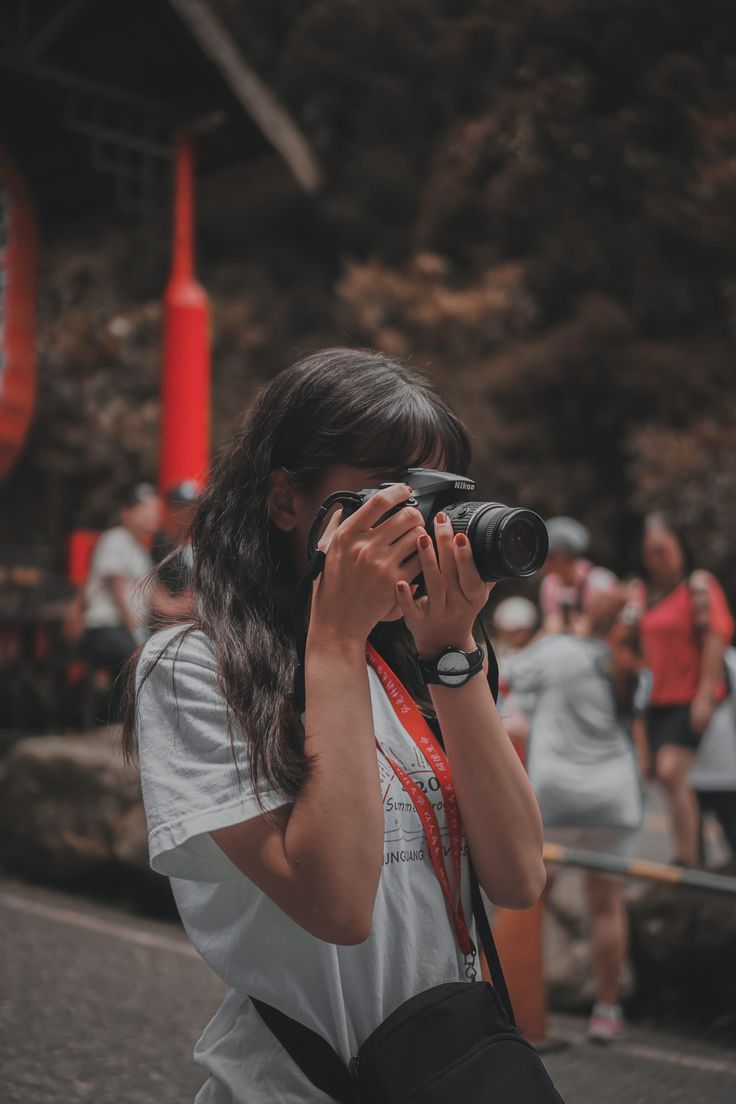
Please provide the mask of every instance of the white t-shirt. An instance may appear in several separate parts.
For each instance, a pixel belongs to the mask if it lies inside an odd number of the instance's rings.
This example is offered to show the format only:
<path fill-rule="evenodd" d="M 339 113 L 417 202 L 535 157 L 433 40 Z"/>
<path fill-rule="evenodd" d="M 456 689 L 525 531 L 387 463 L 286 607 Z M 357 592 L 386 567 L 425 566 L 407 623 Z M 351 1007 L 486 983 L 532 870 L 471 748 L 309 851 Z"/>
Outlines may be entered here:
<path fill-rule="evenodd" d="M 112 576 L 124 576 L 128 581 L 128 600 L 134 615 L 142 626 L 147 622 L 149 604 L 144 581 L 154 563 L 150 555 L 126 527 L 118 526 L 103 533 L 94 548 L 89 575 L 85 589 L 85 607 L 84 620 L 86 628 L 117 627 L 123 623 L 107 581 Z"/>
<path fill-rule="evenodd" d="M 347 1063 L 370 1033 L 406 999 L 437 984 L 465 980 L 463 962 L 427 850 L 419 817 L 389 763 L 377 752 L 385 815 L 384 863 L 368 939 L 357 946 L 337 946 L 315 938 L 288 917 L 229 861 L 208 833 L 260 814 L 241 741 L 236 741 L 239 782 L 227 730 L 226 705 L 218 688 L 213 653 L 205 636 L 192 632 L 179 646 L 171 642 L 181 628 L 169 628 L 149 639 L 139 665 L 139 682 L 151 659 L 169 644 L 162 660 L 140 690 L 137 730 L 152 868 L 170 876 L 177 905 L 191 942 L 228 988 L 224 1002 L 196 1045 L 195 1058 L 210 1074 L 195 1104 L 328 1104 L 329 1098 L 308 1081 L 261 1020 L 247 994 L 252 994 L 321 1034 Z M 448 854 L 449 842 L 440 793 L 435 795 L 432 769 L 397 719 L 376 674 L 369 668 L 374 729 L 385 750 L 427 789 L 435 807 Z M 463 904 L 476 943 L 469 888 L 466 844 L 463 838 L 462 876 Z M 275 792 L 263 791 L 262 800 L 268 810 L 285 803 Z M 350 718 L 346 716 L 345 739 L 351 739 Z M 447 875 L 454 885 L 450 860 Z"/>
<path fill-rule="evenodd" d="M 696 760 L 688 778 L 692 788 L 699 791 L 736 790 L 736 692 L 736 648 L 728 647 L 724 656 L 724 662 L 727 669 L 730 691 L 727 697 L 716 706 L 711 720 L 698 747 Z"/>

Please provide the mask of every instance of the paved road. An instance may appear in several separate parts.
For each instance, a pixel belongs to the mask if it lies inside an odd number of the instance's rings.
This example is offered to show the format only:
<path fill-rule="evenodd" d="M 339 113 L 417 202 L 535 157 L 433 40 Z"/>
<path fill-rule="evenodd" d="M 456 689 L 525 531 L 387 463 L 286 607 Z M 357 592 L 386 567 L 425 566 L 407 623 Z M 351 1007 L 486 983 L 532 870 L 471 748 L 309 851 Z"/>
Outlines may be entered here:
<path fill-rule="evenodd" d="M 195 955 L 176 925 L 148 921 L 71 896 L 7 881 L 0 883 L 0 1065 L 4 1104 L 188 1104 L 203 1079 L 191 1059 L 192 1044 L 220 1000 L 221 985 Z M 544 1056 L 567 1104 L 732 1104 L 736 1097 L 736 1054 L 662 1033 L 637 1031 L 611 1051 L 593 1047 L 583 1040 L 583 1022 L 572 1017 L 554 1017 L 551 1032 L 572 1042 L 565 1051 Z"/>

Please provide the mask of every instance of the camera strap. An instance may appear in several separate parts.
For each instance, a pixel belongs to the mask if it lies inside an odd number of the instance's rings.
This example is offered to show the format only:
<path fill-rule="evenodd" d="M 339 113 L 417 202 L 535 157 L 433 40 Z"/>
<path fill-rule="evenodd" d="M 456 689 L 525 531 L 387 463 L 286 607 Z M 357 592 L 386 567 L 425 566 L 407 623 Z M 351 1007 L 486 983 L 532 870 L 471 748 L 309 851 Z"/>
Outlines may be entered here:
<path fill-rule="evenodd" d="M 331 508 L 337 504 L 350 504 L 357 508 L 363 503 L 360 495 L 353 492 L 339 491 L 333 493 L 324 501 L 316 515 L 309 532 L 307 542 L 307 553 L 308 559 L 307 578 L 311 581 L 316 580 L 324 567 L 325 555 L 317 546 L 324 522 Z"/>

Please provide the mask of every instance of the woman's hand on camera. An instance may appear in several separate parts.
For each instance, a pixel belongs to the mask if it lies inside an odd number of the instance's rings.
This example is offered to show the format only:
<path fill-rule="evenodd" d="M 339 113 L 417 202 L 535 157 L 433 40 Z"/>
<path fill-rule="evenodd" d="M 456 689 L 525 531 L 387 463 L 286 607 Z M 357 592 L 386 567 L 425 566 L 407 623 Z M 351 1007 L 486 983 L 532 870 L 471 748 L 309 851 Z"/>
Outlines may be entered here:
<path fill-rule="evenodd" d="M 452 526 L 444 513 L 437 513 L 434 527 L 437 552 L 428 534 L 422 528 L 417 540 L 417 549 L 427 595 L 415 600 L 410 587 L 403 581 L 398 582 L 396 588 L 397 599 L 406 623 L 413 636 L 417 650 L 422 658 L 435 659 L 448 645 L 471 651 L 476 646 L 472 634 L 474 622 L 486 603 L 494 584 L 483 581 L 475 565 L 470 544 L 465 534 L 454 535 Z"/>
<path fill-rule="evenodd" d="M 410 582 L 421 570 L 417 539 L 423 520 L 421 513 L 413 507 L 402 508 L 384 521 L 380 521 L 387 512 L 407 501 L 412 490 L 404 484 L 396 484 L 376 493 L 342 524 L 339 511 L 331 518 L 318 546 L 327 553 L 323 570 L 314 587 L 310 627 L 326 628 L 346 639 L 357 639 L 363 644 L 376 624 L 390 615 L 397 607 L 396 587 L 399 582 Z"/>

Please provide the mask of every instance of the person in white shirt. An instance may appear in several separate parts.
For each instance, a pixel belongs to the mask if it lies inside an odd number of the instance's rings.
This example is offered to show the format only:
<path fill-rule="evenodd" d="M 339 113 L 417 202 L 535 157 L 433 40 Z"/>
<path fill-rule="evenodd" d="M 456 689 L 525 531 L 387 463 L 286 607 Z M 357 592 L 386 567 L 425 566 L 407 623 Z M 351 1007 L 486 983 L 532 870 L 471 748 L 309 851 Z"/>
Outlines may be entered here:
<path fill-rule="evenodd" d="M 479 881 L 492 902 L 526 908 L 540 896 L 545 880 L 540 812 L 522 766 L 503 729 L 482 667 L 461 686 L 421 685 L 410 652 L 432 662 L 448 647 L 477 652 L 472 629 L 491 589 L 478 575 L 467 540 L 438 513 L 434 530 L 437 552 L 418 510 L 408 506 L 407 468 L 425 465 L 465 473 L 469 460 L 468 433 L 428 382 L 379 353 L 334 349 L 317 353 L 278 375 L 261 393 L 243 429 L 223 456 L 199 505 L 193 526 L 195 618 L 187 628 L 166 628 L 147 642 L 136 673 L 134 700 L 126 717 L 123 746 L 139 755 L 152 867 L 168 876 L 189 938 L 227 987 L 225 999 L 196 1046 L 195 1057 L 208 1074 L 196 1104 L 316 1104 L 330 1099 L 305 1076 L 266 1025 L 253 1001 L 263 1002 L 320 1034 L 347 1063 L 377 1026 L 403 1002 L 437 983 L 466 981 L 465 920 L 454 929 L 449 917 L 472 917 L 468 879 L 468 844 Z M 401 717 L 417 709 L 395 692 L 385 660 L 439 726 L 452 773 L 458 817 L 451 819 L 437 787 L 436 760 L 412 738 Z M 376 487 L 392 482 L 344 521 L 333 512 L 319 542 L 327 557 L 309 598 L 299 603 L 308 566 L 307 535 L 321 504 L 331 492 Z M 428 842 L 411 792 L 427 794 L 440 833 Z M 451 910 L 432 861 L 444 846 Z M 410 584 L 422 571 L 428 592 L 417 599 Z"/>
<path fill-rule="evenodd" d="M 107 670 L 112 678 L 108 718 L 112 722 L 119 718 L 121 695 L 119 676 L 126 662 L 137 648 L 147 638 L 150 609 L 150 591 L 146 584 L 153 563 L 149 550 L 151 540 L 160 523 L 161 501 L 154 487 L 144 483 L 132 488 L 123 503 L 120 517 L 121 523 L 103 533 L 94 548 L 88 577 L 82 593 L 83 622 L 84 630 L 78 646 L 79 655 L 95 667 Z"/>

